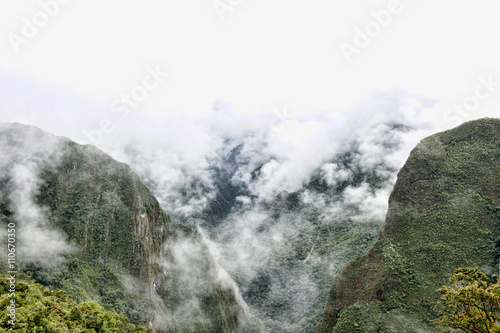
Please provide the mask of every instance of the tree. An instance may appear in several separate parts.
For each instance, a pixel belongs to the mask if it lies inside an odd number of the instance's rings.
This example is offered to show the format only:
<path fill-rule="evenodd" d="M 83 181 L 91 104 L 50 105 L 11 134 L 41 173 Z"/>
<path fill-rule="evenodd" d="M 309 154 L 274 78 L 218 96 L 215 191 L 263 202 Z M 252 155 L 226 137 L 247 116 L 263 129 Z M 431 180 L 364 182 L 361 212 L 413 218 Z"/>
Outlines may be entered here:
<path fill-rule="evenodd" d="M 62 333 L 66 332 L 79 333 L 154 333 L 153 329 L 131 324 L 127 318 L 112 311 L 107 311 L 101 306 L 92 302 L 77 304 L 70 299 L 65 291 L 54 291 L 26 279 L 16 279 L 15 286 L 15 293 L 8 292 L 11 284 L 5 275 L 0 275 L 0 322 L 0 332 L 33 332 Z M 12 313 L 15 313 L 15 321 L 10 315 L 10 304 L 14 304 Z"/>
<path fill-rule="evenodd" d="M 445 332 L 450 331 L 449 328 L 457 329 L 469 333 L 487 333 L 500 332 L 500 282 L 488 284 L 488 279 L 486 275 L 477 268 L 459 268 L 450 279 L 451 287 L 445 286 L 437 290 L 443 295 L 436 307 L 439 316 L 438 320 L 440 332 Z"/>

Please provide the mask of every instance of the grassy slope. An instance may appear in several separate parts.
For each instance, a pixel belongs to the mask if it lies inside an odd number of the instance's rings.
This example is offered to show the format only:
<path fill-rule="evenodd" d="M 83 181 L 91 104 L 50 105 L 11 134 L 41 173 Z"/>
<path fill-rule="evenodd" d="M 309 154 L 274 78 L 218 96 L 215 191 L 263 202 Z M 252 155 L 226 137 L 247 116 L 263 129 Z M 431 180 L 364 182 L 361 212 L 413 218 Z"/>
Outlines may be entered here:
<path fill-rule="evenodd" d="M 389 200 L 389 209 L 384 227 L 377 241 L 367 255 L 361 257 L 351 263 L 335 281 L 328 298 L 322 322 L 318 325 L 318 332 L 417 332 L 430 330 L 435 317 L 433 306 L 439 297 L 435 290 L 445 283 L 456 268 L 463 266 L 478 267 L 492 274 L 497 272 L 499 255 L 500 223 L 500 119 L 483 119 L 463 124 L 457 128 L 437 134 L 423 140 L 412 152 L 407 162 L 398 175 L 398 180 Z"/>

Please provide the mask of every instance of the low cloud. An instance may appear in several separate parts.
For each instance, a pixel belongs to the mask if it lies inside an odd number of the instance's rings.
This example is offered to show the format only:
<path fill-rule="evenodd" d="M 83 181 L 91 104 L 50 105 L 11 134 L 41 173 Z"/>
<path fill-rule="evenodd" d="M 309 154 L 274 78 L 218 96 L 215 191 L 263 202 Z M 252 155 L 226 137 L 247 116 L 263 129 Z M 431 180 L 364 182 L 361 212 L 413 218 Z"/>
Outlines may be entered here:
<path fill-rule="evenodd" d="M 79 142 L 85 142 L 86 138 L 81 129 L 94 130 L 103 117 L 109 117 L 115 127 L 113 133 L 104 136 L 99 148 L 131 167 L 151 189 L 167 213 L 186 224 L 198 228 L 205 239 L 203 245 L 186 239 L 176 241 L 169 250 L 175 260 L 165 268 L 186 279 L 183 288 L 192 292 L 207 287 L 201 276 L 204 267 L 222 284 L 242 295 L 251 312 L 259 314 L 269 328 L 280 323 L 291 330 L 304 313 L 313 316 L 329 287 L 328 283 L 347 263 L 347 259 L 361 254 L 354 243 L 368 248 L 377 235 L 387 209 L 387 202 L 398 172 L 417 142 L 435 131 L 431 123 L 423 121 L 420 115 L 432 109 L 433 101 L 399 91 L 376 92 L 350 109 L 338 114 L 321 113 L 292 117 L 276 128 L 274 114 L 237 115 L 221 102 L 215 103 L 213 112 L 195 118 L 172 114 L 148 117 L 132 113 L 126 120 L 113 118 L 106 106 L 78 99 L 70 94 L 65 99 L 64 110 L 44 106 L 35 117 L 32 113 L 36 100 L 44 94 L 32 86 L 34 99 L 28 108 L 10 98 L 8 104 L 11 110 L 21 110 L 21 116 L 8 115 L 7 120 L 22 118 L 49 131 L 66 135 Z M 252 295 L 257 285 L 264 288 L 267 299 L 280 304 L 281 313 L 272 318 Z M 179 308 L 179 315 L 199 311 L 191 295 Z M 205 267 L 205 250 L 209 251 L 215 263 L 210 267 Z M 345 235 L 345 239 L 332 241 L 336 235 Z M 55 105 L 64 99 L 54 95 Z M 358 238 L 352 244 L 348 238 L 353 235 Z"/>
<path fill-rule="evenodd" d="M 16 125 L 0 124 L 0 149 L 3 153 L 0 162 L 0 176 L 2 199 L 12 211 L 12 221 L 16 226 L 16 251 L 18 263 L 36 262 L 44 264 L 56 264 L 62 262 L 64 253 L 72 251 L 73 247 L 69 244 L 61 231 L 49 225 L 48 218 L 50 213 L 47 208 L 39 205 L 36 201 L 37 190 L 41 182 L 39 175 L 42 169 L 49 160 L 49 156 L 55 157 L 58 145 L 58 139 L 35 128 L 23 128 Z M 3 242 L 7 238 L 2 238 Z"/>

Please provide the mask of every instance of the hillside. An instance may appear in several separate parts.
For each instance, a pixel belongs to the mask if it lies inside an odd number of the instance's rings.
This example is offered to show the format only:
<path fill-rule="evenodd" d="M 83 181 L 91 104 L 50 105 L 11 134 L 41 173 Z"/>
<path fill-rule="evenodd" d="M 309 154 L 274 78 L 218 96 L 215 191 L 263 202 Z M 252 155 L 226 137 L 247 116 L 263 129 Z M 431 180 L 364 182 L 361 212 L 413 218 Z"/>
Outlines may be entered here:
<path fill-rule="evenodd" d="M 500 253 L 500 119 L 484 119 L 466 123 L 456 128 L 426 138 L 413 150 L 405 165 L 400 171 L 389 201 L 389 207 L 384 226 L 376 242 L 367 254 L 355 260 L 335 279 L 326 304 L 322 322 L 318 326 L 318 332 L 430 332 L 435 318 L 433 307 L 439 297 L 437 289 L 446 283 L 457 267 L 478 267 L 492 276 L 497 276 Z"/>
<path fill-rule="evenodd" d="M 75 302 L 94 301 L 108 310 L 113 310 L 128 317 L 132 323 L 152 326 L 158 331 L 234 332 L 244 330 L 245 311 L 237 299 L 237 293 L 230 281 L 225 280 L 202 237 L 197 232 L 174 221 L 161 209 L 156 199 L 126 164 L 120 163 L 92 146 L 82 146 L 64 138 L 56 137 L 33 127 L 16 124 L 1 124 L 0 129 L 0 143 L 3 154 L 0 169 L 0 204 L 2 224 L 13 222 L 17 225 L 18 258 L 19 270 L 39 283 L 54 289 L 64 289 Z"/>

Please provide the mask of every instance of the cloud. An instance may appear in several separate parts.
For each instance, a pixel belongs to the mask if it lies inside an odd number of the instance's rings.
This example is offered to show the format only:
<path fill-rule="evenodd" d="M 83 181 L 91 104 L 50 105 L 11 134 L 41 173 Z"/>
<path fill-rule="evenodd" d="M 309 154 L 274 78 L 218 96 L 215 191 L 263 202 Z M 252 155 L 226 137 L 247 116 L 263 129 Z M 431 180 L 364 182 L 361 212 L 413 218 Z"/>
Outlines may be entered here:
<path fill-rule="evenodd" d="M 226 271 L 219 265 L 219 258 L 220 254 L 213 242 L 208 239 L 202 230 L 198 230 L 198 233 L 185 234 L 181 232 L 177 233 L 166 246 L 165 250 L 168 254 L 168 260 L 163 260 L 160 264 L 164 271 L 164 282 L 160 285 L 155 285 L 157 292 L 163 294 L 165 304 L 171 313 L 171 319 L 176 327 L 188 327 L 205 326 L 219 320 L 211 317 L 207 314 L 207 309 L 204 300 L 212 299 L 212 306 L 217 306 L 229 318 L 238 313 L 240 325 L 248 319 L 247 306 L 240 294 L 238 287 Z M 236 303 L 229 302 L 227 296 L 215 298 L 215 295 L 219 296 L 223 293 L 231 294 L 235 299 Z"/>
<path fill-rule="evenodd" d="M 361 254 L 354 244 L 369 246 L 376 236 L 385 216 L 388 198 L 399 170 L 418 141 L 434 131 L 430 122 L 421 120 L 420 114 L 432 107 L 433 101 L 399 91 L 377 92 L 341 113 L 322 113 L 286 118 L 277 125 L 275 114 L 237 115 L 221 102 L 217 102 L 212 113 L 195 117 L 184 116 L 170 113 L 164 116 L 147 116 L 132 112 L 124 118 L 111 112 L 109 106 L 88 101 L 70 93 L 63 98 L 56 94 L 33 116 L 37 103 L 46 95 L 38 87 L 30 86 L 32 101 L 20 102 L 21 96 L 5 98 L 3 105 L 20 112 L 17 116 L 10 112 L 6 119 L 24 119 L 47 130 L 84 142 L 89 139 L 89 133 L 100 138 L 98 146 L 113 157 L 128 164 L 151 189 L 167 213 L 186 224 L 199 229 L 204 238 L 202 243 L 183 238 L 173 243 L 169 249 L 175 262 L 164 267 L 182 277 L 186 284 L 182 288 L 194 295 L 208 287 L 203 279 L 204 266 L 215 279 L 243 297 L 252 312 L 274 325 L 273 320 L 295 326 L 303 314 L 313 315 L 328 288 L 324 281 L 331 281 L 349 259 Z M 289 302 L 280 308 L 281 314 L 273 319 L 250 295 L 257 284 L 270 286 L 265 297 L 273 302 Z M 179 313 L 190 314 L 199 311 L 193 296 L 188 296 L 179 308 Z M 114 129 L 106 134 L 99 125 L 102 119 L 110 119 Z M 58 105 L 67 100 L 65 112 L 54 111 L 50 105 Z M 207 269 L 205 249 L 214 262 Z M 331 237 L 346 236 L 337 245 Z M 208 218 L 214 219 L 213 223 L 206 223 Z M 351 242 L 348 237 L 358 237 Z"/>
<path fill-rule="evenodd" d="M 59 263 L 63 260 L 62 255 L 73 249 L 60 230 L 51 227 L 48 221 L 49 211 L 35 202 L 35 198 L 41 181 L 39 174 L 48 161 L 50 156 L 54 157 L 57 150 L 58 140 L 55 136 L 49 135 L 35 128 L 23 128 L 16 125 L 0 124 L 0 149 L 3 153 L 0 162 L 0 177 L 2 196 L 12 211 L 12 221 L 16 226 L 16 236 L 17 260 L 24 263 L 36 261 L 40 263 L 49 264 Z"/>
<path fill-rule="evenodd" d="M 418 132 L 419 138 L 431 129 L 430 123 L 422 121 L 419 115 L 433 106 L 433 101 L 399 91 L 377 92 L 340 114 L 318 113 L 306 117 L 291 115 L 276 125 L 276 115 L 271 112 L 267 114 L 237 115 L 232 112 L 229 106 L 219 101 L 214 104 L 212 113 L 199 116 L 184 116 L 170 112 L 162 116 L 148 116 L 134 109 L 126 116 L 113 112 L 111 105 L 86 99 L 64 88 L 45 86 L 5 71 L 0 92 L 2 112 L 6 112 L 5 121 L 21 121 L 38 126 L 53 133 L 67 136 L 80 143 L 93 142 L 116 159 L 128 163 L 152 189 L 166 211 L 185 222 L 204 211 L 217 194 L 216 184 L 218 180 L 213 173 L 214 164 L 227 169 L 227 161 L 221 162 L 234 148 L 241 146 L 235 162 L 235 170 L 229 170 L 232 184 L 246 189 L 247 193 L 240 193 L 255 200 L 269 200 L 284 190 L 293 192 L 308 182 L 313 174 L 339 152 L 348 141 L 356 137 L 361 140 L 359 149 L 363 152 L 363 164 L 370 167 L 383 160 L 385 151 L 376 147 L 376 140 L 382 136 L 384 130 L 390 131 L 387 124 L 404 124 L 424 131 Z M 407 155 L 394 151 L 394 167 L 402 165 Z M 105 131 L 100 124 L 104 121 L 109 121 L 111 130 Z M 406 136 L 416 136 L 414 131 Z"/>

